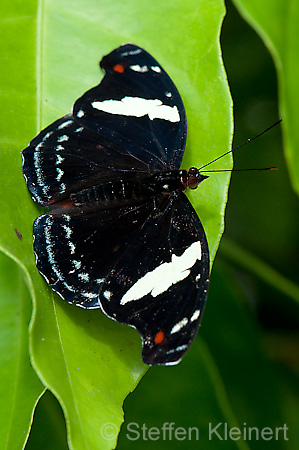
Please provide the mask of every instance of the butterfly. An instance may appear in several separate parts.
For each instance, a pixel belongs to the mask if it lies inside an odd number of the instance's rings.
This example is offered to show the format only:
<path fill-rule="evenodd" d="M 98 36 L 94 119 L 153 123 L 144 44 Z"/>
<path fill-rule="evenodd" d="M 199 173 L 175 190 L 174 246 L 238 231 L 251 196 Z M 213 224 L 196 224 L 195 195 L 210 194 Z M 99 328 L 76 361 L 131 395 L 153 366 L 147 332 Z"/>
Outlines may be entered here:
<path fill-rule="evenodd" d="M 104 57 L 100 64 L 105 74 L 100 84 L 89 90 L 75 102 L 72 113 L 57 120 L 39 133 L 23 151 L 23 174 L 33 200 L 50 210 L 33 221 L 33 237 L 37 268 L 54 291 L 65 301 L 87 309 L 100 308 L 108 317 L 137 329 L 141 336 L 143 345 L 142 356 L 145 364 L 177 364 L 190 346 L 197 332 L 206 302 L 209 279 L 209 250 L 203 226 L 184 192 L 188 188 L 195 188 L 207 177 L 193 167 L 187 171 L 180 168 L 186 142 L 187 124 L 184 106 L 177 88 L 158 62 L 143 49 L 131 43 L 119 47 Z"/>

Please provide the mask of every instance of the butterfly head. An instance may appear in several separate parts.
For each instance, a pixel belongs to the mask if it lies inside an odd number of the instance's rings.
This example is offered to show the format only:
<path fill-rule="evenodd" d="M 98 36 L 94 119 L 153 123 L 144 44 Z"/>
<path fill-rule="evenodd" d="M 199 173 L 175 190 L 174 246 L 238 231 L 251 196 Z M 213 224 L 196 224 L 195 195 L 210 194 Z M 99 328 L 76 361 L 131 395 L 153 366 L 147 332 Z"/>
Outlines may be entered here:
<path fill-rule="evenodd" d="M 191 189 L 196 189 L 201 182 L 207 178 L 209 177 L 205 175 L 202 175 L 198 169 L 194 167 L 191 167 L 188 171 L 186 170 L 182 170 L 181 173 L 181 181 L 183 185 L 186 189 L 188 187 Z"/>

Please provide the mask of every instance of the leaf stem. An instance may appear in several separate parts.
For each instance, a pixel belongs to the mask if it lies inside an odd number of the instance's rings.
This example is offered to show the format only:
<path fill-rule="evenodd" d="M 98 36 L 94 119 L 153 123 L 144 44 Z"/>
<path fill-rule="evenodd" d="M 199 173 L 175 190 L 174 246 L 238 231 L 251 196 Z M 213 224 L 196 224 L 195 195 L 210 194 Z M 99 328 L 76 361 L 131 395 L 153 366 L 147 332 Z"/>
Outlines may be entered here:
<path fill-rule="evenodd" d="M 235 242 L 228 238 L 223 238 L 219 250 L 220 254 L 227 259 L 256 275 L 261 279 L 284 294 L 288 296 L 299 304 L 299 287 L 265 262 L 242 247 Z"/>

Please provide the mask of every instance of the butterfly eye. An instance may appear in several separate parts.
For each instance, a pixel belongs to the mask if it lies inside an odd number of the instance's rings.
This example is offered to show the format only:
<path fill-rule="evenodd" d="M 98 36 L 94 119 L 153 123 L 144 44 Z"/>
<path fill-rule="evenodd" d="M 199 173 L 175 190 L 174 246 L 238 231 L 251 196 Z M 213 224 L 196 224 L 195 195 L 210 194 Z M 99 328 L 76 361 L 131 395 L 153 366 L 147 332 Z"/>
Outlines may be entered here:
<path fill-rule="evenodd" d="M 201 182 L 205 179 L 209 177 L 208 176 L 202 175 L 197 168 L 193 167 L 191 167 L 188 172 L 187 179 L 187 186 L 191 189 L 196 189 Z"/>

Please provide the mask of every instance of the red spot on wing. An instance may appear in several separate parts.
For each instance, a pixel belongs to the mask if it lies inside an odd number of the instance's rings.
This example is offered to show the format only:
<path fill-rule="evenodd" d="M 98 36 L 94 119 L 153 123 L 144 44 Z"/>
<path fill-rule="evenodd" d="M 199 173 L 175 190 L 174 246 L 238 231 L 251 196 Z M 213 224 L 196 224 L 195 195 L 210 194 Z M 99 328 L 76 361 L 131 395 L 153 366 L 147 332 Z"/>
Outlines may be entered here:
<path fill-rule="evenodd" d="M 119 64 L 116 64 L 113 68 L 114 71 L 119 73 L 123 73 L 125 69 L 123 65 Z"/>
<path fill-rule="evenodd" d="M 155 344 L 159 344 L 163 342 L 165 338 L 165 335 L 163 331 L 161 329 L 155 336 L 154 340 Z"/>

